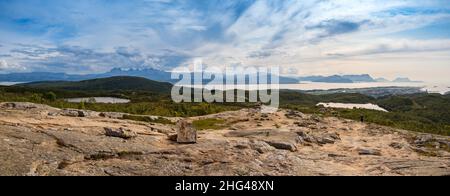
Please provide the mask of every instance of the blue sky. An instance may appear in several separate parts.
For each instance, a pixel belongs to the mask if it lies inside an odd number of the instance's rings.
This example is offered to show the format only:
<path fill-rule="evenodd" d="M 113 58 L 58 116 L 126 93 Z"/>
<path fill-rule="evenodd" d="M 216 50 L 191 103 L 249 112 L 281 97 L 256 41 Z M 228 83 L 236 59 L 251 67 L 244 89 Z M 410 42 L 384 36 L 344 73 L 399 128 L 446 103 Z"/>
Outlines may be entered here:
<path fill-rule="evenodd" d="M 140 0 L 127 1 L 119 0 L 0 0 L 0 73 L 17 72 L 44 71 L 76 73 L 95 73 L 107 71 L 114 67 L 131 68 L 154 68 L 168 70 L 178 66 L 191 64 L 194 58 L 202 58 L 206 65 L 223 67 L 232 65 L 253 66 L 281 66 L 285 75 L 296 75 L 354 73 L 368 73 L 373 75 L 386 77 L 407 76 L 424 80 L 434 79 L 445 80 L 450 70 L 450 0 L 421 1 L 417 0 L 283 0 Z"/>

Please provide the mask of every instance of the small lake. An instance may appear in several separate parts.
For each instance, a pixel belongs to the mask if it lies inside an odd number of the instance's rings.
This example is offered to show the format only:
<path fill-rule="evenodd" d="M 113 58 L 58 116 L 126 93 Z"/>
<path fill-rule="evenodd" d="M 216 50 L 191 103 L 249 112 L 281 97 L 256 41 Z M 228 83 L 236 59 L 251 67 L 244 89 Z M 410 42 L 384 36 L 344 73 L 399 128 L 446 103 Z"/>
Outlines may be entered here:
<path fill-rule="evenodd" d="M 333 108 L 352 109 L 356 109 L 354 108 L 360 109 L 377 110 L 377 111 L 388 112 L 387 110 L 377 105 L 368 103 L 369 104 L 357 104 L 339 103 L 320 103 L 316 105 L 318 106 L 322 106 L 328 108 Z"/>
<path fill-rule="evenodd" d="M 89 98 L 70 98 L 65 100 L 68 102 L 75 103 L 86 102 L 103 103 L 110 103 L 114 104 L 123 103 L 128 103 L 131 101 L 127 99 L 116 98 L 112 97 L 91 97 Z"/>

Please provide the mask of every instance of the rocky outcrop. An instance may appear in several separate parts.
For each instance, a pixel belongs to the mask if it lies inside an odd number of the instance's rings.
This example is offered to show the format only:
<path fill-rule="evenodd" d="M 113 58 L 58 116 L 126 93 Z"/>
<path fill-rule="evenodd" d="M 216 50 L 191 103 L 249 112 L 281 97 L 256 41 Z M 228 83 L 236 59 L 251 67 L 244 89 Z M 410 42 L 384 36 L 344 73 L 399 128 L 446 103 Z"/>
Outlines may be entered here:
<path fill-rule="evenodd" d="M 289 150 L 289 151 L 293 152 L 297 151 L 297 147 L 293 144 L 288 142 L 278 141 L 266 141 L 266 143 L 273 147 L 277 149 L 285 150 Z"/>
<path fill-rule="evenodd" d="M 69 110 L 68 109 L 61 111 L 59 114 L 59 115 L 71 117 L 85 117 L 85 116 L 84 112 L 76 110 Z"/>
<path fill-rule="evenodd" d="M 341 140 L 338 133 L 315 133 L 315 134 L 303 132 L 304 131 L 299 131 L 297 132 L 298 136 L 298 142 L 304 144 L 315 144 L 320 145 L 333 144 L 338 141 Z"/>
<path fill-rule="evenodd" d="M 109 128 L 104 128 L 106 136 L 122 138 L 123 139 L 130 139 L 136 137 L 137 135 L 136 133 L 128 129 L 121 128 L 117 129 Z"/>
<path fill-rule="evenodd" d="M 90 117 L 97 116 L 97 113 L 95 112 L 83 110 L 69 109 L 63 109 L 65 110 L 61 110 L 58 114 L 62 116 L 75 117 Z"/>
<path fill-rule="evenodd" d="M 252 149 L 262 154 L 270 152 L 276 149 L 274 148 L 270 145 L 268 143 L 256 140 L 251 140 L 250 143 L 251 149 Z"/>
<path fill-rule="evenodd" d="M 246 175 L 256 176 L 287 175 L 367 175 L 371 176 L 388 175 L 450 175 L 450 154 L 447 148 L 449 137 L 414 133 L 375 125 L 369 125 L 344 119 L 315 117 L 286 110 L 282 110 L 276 113 L 262 115 L 251 109 L 227 112 L 207 116 L 187 118 L 177 125 L 139 122 L 96 115 L 88 115 L 84 117 L 75 117 L 59 115 L 59 109 L 31 104 L 21 106 L 0 104 L 0 175 L 64 176 L 69 175 L 122 176 L 134 175 L 171 176 L 225 175 L 229 176 Z M 216 118 L 225 120 L 235 130 L 221 129 L 196 132 L 189 122 L 199 119 Z M 307 122 L 307 127 L 298 126 L 298 122 Z M 178 143 L 179 133 L 183 135 L 182 144 Z M 197 142 L 189 145 L 183 142 Z M 47 115 L 53 112 L 57 115 Z"/>
<path fill-rule="evenodd" d="M 46 105 L 38 104 L 23 102 L 8 102 L 6 103 L 2 103 L 0 104 L 0 108 L 6 109 L 23 110 L 39 109 L 40 110 L 59 110 L 57 109 Z"/>

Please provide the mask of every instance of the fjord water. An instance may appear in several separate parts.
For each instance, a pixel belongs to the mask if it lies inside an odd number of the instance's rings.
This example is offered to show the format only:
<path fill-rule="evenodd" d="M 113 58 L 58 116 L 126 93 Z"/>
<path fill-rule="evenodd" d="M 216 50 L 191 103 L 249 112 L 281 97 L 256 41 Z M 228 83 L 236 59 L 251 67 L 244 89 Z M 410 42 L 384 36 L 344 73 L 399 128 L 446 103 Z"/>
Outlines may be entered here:
<path fill-rule="evenodd" d="M 419 83 L 411 82 L 398 83 L 392 82 L 373 82 L 351 83 L 332 83 L 310 82 L 300 82 L 302 83 L 293 84 L 268 85 L 268 88 L 282 89 L 289 90 L 302 90 L 306 91 L 313 90 L 321 90 L 344 89 L 359 89 L 363 88 L 386 87 L 414 87 L 421 88 L 425 92 L 434 93 L 438 93 L 443 94 L 450 91 L 450 84 Z M 225 85 L 224 89 L 226 90 L 237 89 L 257 90 L 259 85 Z M 220 90 L 223 87 L 215 85 L 204 85 L 203 87 L 207 89 L 211 89 L 215 88 Z M 198 84 L 193 86 L 196 88 L 199 88 Z"/>

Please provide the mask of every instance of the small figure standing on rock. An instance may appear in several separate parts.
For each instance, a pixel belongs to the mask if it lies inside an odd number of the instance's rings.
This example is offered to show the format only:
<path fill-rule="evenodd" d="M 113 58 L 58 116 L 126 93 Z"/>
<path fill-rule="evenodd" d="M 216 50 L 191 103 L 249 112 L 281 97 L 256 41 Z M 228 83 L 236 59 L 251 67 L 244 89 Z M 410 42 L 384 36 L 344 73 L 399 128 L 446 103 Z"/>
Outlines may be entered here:
<path fill-rule="evenodd" d="M 364 123 L 365 119 L 364 121 L 364 115 L 361 115 L 360 118 L 361 123 Z"/>

